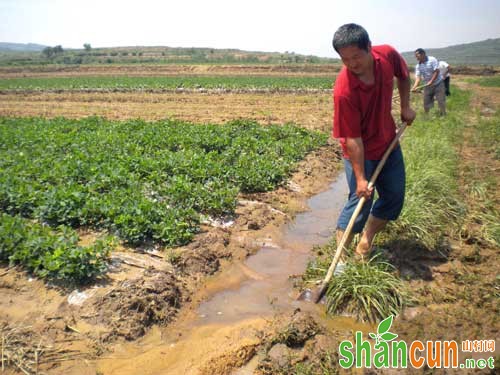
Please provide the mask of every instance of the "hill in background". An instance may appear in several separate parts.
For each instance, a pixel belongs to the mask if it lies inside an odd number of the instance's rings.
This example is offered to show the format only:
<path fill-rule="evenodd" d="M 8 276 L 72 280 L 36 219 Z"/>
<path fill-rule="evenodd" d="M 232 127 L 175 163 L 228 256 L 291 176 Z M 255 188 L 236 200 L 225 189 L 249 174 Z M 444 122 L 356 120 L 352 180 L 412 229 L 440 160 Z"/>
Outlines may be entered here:
<path fill-rule="evenodd" d="M 422 46 L 428 55 L 434 56 L 439 60 L 444 60 L 453 65 L 500 65 L 500 38 L 490 39 L 482 41 L 465 44 L 455 45 L 442 48 L 428 48 Z M 401 53 L 411 67 L 417 63 L 413 51 Z"/>
<path fill-rule="evenodd" d="M 41 52 L 46 46 L 38 44 L 30 43 L 26 44 L 20 43 L 14 43 L 0 42 L 0 52 Z"/>
<path fill-rule="evenodd" d="M 58 52 L 48 56 L 39 51 L 35 52 L 21 49 L 11 50 L 2 49 L 2 45 L 13 45 L 9 43 L 1 43 L 0 48 L 0 65 L 35 65 L 58 64 L 156 64 L 282 64 L 286 63 L 305 64 L 329 64 L 339 62 L 339 59 L 317 57 L 312 55 L 303 55 L 292 52 L 269 52 L 247 51 L 235 49 L 224 49 L 185 47 L 143 46 L 115 47 L 79 49 L 63 49 L 63 52 Z"/>

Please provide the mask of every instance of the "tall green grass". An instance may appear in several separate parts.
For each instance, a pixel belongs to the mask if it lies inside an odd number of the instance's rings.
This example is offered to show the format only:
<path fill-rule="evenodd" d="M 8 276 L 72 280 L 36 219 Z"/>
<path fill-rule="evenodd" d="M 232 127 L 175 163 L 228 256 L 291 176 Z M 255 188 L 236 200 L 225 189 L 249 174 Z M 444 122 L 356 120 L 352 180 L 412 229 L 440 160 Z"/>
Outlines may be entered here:
<path fill-rule="evenodd" d="M 455 88 L 453 95 L 447 104 L 448 114 L 443 117 L 434 116 L 431 110 L 431 115 L 426 116 L 420 111 L 416 120 L 407 131 L 402 144 L 406 168 L 406 192 L 404 208 L 400 217 L 397 221 L 391 223 L 388 235 L 383 239 L 407 239 L 420 242 L 427 247 L 434 248 L 438 245 L 451 223 L 455 223 L 465 213 L 465 207 L 459 196 L 458 182 L 460 161 L 459 156 L 459 149 L 465 124 L 464 115 L 464 108 L 468 106 L 469 95 Z"/>
<path fill-rule="evenodd" d="M 344 272 L 337 276 L 328 288 L 326 301 L 328 313 L 333 315 L 340 312 L 355 316 L 359 320 L 374 322 L 393 314 L 398 314 L 406 303 L 408 294 L 400 280 L 392 273 L 393 268 L 390 264 L 379 260 L 376 255 L 368 263 L 354 262 L 347 264 Z"/>

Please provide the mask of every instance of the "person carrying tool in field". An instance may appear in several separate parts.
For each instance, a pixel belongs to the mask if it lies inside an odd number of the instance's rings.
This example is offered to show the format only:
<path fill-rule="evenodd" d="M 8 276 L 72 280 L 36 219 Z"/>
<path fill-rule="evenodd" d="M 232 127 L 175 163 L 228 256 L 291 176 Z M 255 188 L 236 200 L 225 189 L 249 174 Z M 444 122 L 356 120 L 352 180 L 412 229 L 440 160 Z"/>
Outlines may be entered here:
<path fill-rule="evenodd" d="M 418 48 L 415 52 L 415 56 L 418 62 L 415 68 L 415 75 L 416 79 L 411 91 L 417 91 L 417 88 L 422 80 L 423 80 L 425 84 L 423 92 L 423 104 L 425 113 L 428 113 L 434 104 L 434 98 L 438 103 L 440 115 L 444 116 L 446 113 L 446 103 L 445 88 L 443 78 L 439 69 L 439 62 L 434 56 L 427 56 L 425 50 Z"/>
<path fill-rule="evenodd" d="M 440 72 L 443 78 L 444 85 L 445 89 L 445 93 L 446 97 L 451 95 L 450 88 L 450 72 L 451 68 L 449 64 L 445 61 L 441 60 L 438 65 L 439 67 Z"/>
<path fill-rule="evenodd" d="M 378 199 L 373 203 L 373 188 L 368 188 L 368 182 L 384 153 L 396 135 L 396 125 L 391 113 L 394 76 L 397 78 L 397 85 L 400 97 L 401 120 L 409 125 L 414 121 L 416 114 L 410 105 L 410 91 L 411 83 L 406 62 L 394 48 L 388 45 L 372 46 L 367 31 L 359 25 L 351 23 L 342 26 L 334 33 L 333 46 L 341 58 L 344 65 L 337 78 L 333 89 L 334 109 L 333 137 L 339 139 L 343 152 L 345 169 L 349 191 L 348 199 L 338 219 L 336 237 L 339 244 L 353 212 L 361 197 L 365 197 L 366 201 L 345 244 L 348 248 L 354 234 L 362 233 L 354 254 L 363 259 L 369 255 L 375 235 L 385 227 L 388 221 L 397 219 L 403 207 L 405 188 L 405 170 L 402 152 L 399 143 L 390 154 L 375 183 Z"/>

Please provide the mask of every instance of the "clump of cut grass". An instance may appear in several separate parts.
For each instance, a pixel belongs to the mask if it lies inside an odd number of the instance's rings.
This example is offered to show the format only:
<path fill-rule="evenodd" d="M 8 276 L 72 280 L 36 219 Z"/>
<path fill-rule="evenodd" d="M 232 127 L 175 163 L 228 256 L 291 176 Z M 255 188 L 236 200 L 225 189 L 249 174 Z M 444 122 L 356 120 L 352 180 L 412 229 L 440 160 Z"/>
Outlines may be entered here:
<path fill-rule="evenodd" d="M 374 256 L 368 263 L 356 262 L 348 262 L 343 273 L 333 278 L 326 293 L 327 312 L 332 315 L 348 314 L 353 315 L 359 320 L 375 322 L 392 314 L 397 315 L 405 306 L 408 294 L 401 280 L 392 273 L 393 267 L 385 261 L 380 260 L 379 256 Z"/>
<path fill-rule="evenodd" d="M 0 322 L 0 373 L 12 373 L 35 374 L 43 373 L 38 369 L 42 365 L 47 366 L 66 361 L 73 361 L 86 359 L 87 355 L 77 350 L 54 344 L 50 338 L 41 335 L 30 326 L 15 325 L 5 322 Z M 66 327 L 72 329 L 67 324 Z"/>
<path fill-rule="evenodd" d="M 489 243 L 495 246 L 500 246 L 500 224 L 498 220 L 500 216 L 500 212 L 497 210 L 492 210 L 482 215 L 481 215 L 483 226 L 482 225 L 483 230 L 481 233 L 484 239 Z"/>
<path fill-rule="evenodd" d="M 495 202 L 487 198 L 479 199 L 477 197 L 474 193 L 474 184 L 471 188 L 469 197 L 476 197 L 468 211 L 463 223 L 461 230 L 461 235 L 463 239 L 468 237 L 469 228 L 472 226 L 481 240 L 492 246 L 500 246 L 500 223 L 498 219 L 500 216 L 500 211 L 495 206 Z"/>

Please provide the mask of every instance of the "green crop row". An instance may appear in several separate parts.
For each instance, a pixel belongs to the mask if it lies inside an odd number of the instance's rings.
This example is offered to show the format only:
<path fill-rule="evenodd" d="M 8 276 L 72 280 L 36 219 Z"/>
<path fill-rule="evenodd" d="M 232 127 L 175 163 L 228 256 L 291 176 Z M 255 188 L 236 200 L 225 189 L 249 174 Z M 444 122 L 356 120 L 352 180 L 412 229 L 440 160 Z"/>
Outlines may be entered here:
<path fill-rule="evenodd" d="M 78 246 L 78 234 L 73 230 L 64 226 L 54 229 L 16 216 L 0 213 L 0 261 L 7 261 L 11 264 L 21 264 L 36 275 L 42 277 L 48 277 L 77 282 L 83 282 L 97 275 L 106 269 L 106 261 L 112 246 L 112 239 L 97 240 L 92 246 Z"/>
<path fill-rule="evenodd" d="M 229 90 L 242 89 L 259 89 L 272 90 L 289 89 L 293 90 L 300 89 L 330 89 L 332 85 L 332 77 L 297 77 L 283 76 L 279 77 L 271 76 L 170 76 L 148 77 L 106 76 L 104 77 L 69 77 L 35 78 L 31 77 L 19 78 L 0 79 L 0 90 L 81 90 L 98 89 L 121 90 L 161 90 L 190 89 L 225 89 Z"/>
<path fill-rule="evenodd" d="M 236 121 L 223 125 L 197 125 L 178 121 L 166 120 L 151 123 L 139 120 L 113 122 L 100 118 L 93 117 L 79 120 L 30 118 L 0 118 L 0 211 L 29 218 L 52 225 L 105 229 L 133 245 L 151 241 L 170 247 L 189 242 L 198 229 L 201 215 L 220 216 L 234 211 L 238 192 L 254 192 L 271 190 L 284 181 L 293 169 L 295 163 L 311 150 L 325 143 L 326 135 L 310 132 L 293 125 L 263 127 L 252 121 Z"/>

